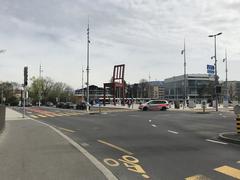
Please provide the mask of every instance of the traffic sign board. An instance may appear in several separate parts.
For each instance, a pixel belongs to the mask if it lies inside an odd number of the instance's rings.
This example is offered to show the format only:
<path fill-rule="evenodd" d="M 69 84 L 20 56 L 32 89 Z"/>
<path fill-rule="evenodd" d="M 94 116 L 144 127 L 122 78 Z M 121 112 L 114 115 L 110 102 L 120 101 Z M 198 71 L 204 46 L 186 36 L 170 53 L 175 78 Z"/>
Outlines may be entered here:
<path fill-rule="evenodd" d="M 210 74 L 214 74 L 215 70 L 215 69 L 214 65 L 207 65 L 207 73 Z"/>

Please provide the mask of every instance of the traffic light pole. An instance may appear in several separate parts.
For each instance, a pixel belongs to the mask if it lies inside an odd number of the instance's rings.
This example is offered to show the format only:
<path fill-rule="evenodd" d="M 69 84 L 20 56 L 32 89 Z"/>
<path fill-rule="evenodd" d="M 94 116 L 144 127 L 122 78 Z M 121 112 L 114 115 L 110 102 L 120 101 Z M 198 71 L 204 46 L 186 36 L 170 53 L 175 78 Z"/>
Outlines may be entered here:
<path fill-rule="evenodd" d="M 25 85 L 23 85 L 23 118 L 25 118 L 25 114 L 26 112 L 25 108 L 26 102 L 26 98 L 25 93 L 26 95 L 25 90 Z"/>

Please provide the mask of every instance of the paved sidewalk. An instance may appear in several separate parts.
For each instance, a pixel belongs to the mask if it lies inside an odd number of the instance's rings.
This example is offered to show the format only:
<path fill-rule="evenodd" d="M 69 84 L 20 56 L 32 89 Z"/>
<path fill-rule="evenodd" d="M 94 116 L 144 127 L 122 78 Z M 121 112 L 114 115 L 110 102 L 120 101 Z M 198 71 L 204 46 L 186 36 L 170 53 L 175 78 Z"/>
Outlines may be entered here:
<path fill-rule="evenodd" d="M 107 179 L 103 174 L 92 162 L 65 139 L 50 128 L 36 121 L 28 119 L 23 119 L 22 115 L 8 108 L 6 110 L 6 127 L 4 131 L 0 136 L 0 168 L 1 180 L 67 180 L 102 180 Z"/>

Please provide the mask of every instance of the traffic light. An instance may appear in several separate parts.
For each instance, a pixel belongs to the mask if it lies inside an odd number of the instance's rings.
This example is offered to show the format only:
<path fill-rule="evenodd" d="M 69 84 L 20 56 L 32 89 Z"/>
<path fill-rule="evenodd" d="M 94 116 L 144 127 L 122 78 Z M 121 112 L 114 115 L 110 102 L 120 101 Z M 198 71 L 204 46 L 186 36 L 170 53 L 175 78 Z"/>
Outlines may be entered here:
<path fill-rule="evenodd" d="M 26 65 L 24 68 L 24 86 L 27 86 L 28 84 L 28 67 Z"/>
<path fill-rule="evenodd" d="M 221 94 L 221 86 L 216 86 L 216 92 L 217 94 Z"/>

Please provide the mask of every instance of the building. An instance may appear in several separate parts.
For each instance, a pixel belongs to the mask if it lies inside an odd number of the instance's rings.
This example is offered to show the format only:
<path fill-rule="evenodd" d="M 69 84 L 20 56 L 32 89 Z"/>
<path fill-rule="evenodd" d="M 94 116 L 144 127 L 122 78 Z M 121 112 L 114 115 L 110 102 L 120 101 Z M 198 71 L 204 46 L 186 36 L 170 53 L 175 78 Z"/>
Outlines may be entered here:
<path fill-rule="evenodd" d="M 229 100 L 232 101 L 240 101 L 240 81 L 228 81 L 228 90 Z"/>
<path fill-rule="evenodd" d="M 151 81 L 149 82 L 150 88 L 150 93 L 149 97 L 153 99 L 164 99 L 165 95 L 164 85 L 163 81 Z"/>
<path fill-rule="evenodd" d="M 203 99 L 209 99 L 207 100 L 213 99 L 214 91 L 214 76 L 213 76 L 206 74 L 187 74 L 186 77 L 186 99 L 192 99 L 196 101 L 196 102 L 200 102 Z M 165 96 L 165 98 L 169 100 L 170 101 L 184 101 L 184 75 L 179 75 L 181 76 L 175 76 L 164 80 Z"/>
<path fill-rule="evenodd" d="M 104 89 L 102 87 L 94 86 L 96 85 L 93 85 L 89 86 L 89 97 L 90 101 L 99 99 L 103 98 Z M 76 103 L 80 103 L 81 102 L 86 101 L 87 89 L 88 88 L 82 88 L 84 89 L 79 89 L 75 90 L 75 95 L 74 93 Z M 107 98 L 112 97 L 107 90 L 106 96 Z"/>

